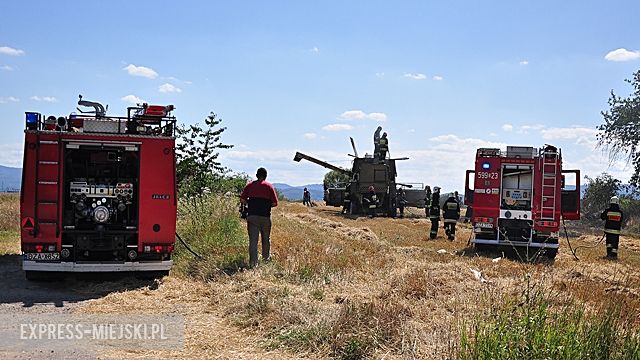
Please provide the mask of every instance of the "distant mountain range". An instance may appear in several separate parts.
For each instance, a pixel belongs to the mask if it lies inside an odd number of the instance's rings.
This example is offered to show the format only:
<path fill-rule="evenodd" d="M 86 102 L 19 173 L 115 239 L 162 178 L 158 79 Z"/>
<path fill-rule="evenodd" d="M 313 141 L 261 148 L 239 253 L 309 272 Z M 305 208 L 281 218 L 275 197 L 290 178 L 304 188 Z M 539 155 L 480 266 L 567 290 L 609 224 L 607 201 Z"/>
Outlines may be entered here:
<path fill-rule="evenodd" d="M 21 168 L 17 168 L 2 166 L 0 164 L 0 192 L 19 191 L 21 186 L 21 180 L 22 170 Z"/>
<path fill-rule="evenodd" d="M 303 192 L 305 187 L 310 191 L 311 195 L 311 199 L 314 201 L 319 201 L 323 200 L 324 193 L 324 189 L 323 184 L 311 184 L 299 186 L 292 186 L 287 184 L 281 183 L 273 183 L 274 187 L 286 198 L 291 201 L 302 200 L 303 196 Z"/>

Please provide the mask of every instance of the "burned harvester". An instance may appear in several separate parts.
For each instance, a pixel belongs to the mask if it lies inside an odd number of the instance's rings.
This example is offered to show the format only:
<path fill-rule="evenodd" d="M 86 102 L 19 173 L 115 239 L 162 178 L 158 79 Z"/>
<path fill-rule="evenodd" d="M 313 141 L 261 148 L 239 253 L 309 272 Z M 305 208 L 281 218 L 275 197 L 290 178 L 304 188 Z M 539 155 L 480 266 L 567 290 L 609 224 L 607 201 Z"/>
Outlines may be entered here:
<path fill-rule="evenodd" d="M 351 171 L 296 151 L 294 161 L 298 162 L 303 159 L 346 175 L 350 178 L 349 182 L 336 187 L 326 188 L 324 198 L 326 205 L 340 207 L 344 206 L 347 213 L 357 215 L 373 214 L 396 217 L 398 205 L 397 192 L 397 187 L 405 187 L 405 206 L 424 207 L 426 195 L 423 189 L 411 189 L 412 185 L 396 183 L 396 161 L 409 159 L 405 158 L 392 159 L 388 158 L 381 159 L 370 155 L 359 158 L 352 139 L 351 139 L 355 154 Z M 375 190 L 375 200 L 371 202 L 369 195 L 370 186 Z"/>

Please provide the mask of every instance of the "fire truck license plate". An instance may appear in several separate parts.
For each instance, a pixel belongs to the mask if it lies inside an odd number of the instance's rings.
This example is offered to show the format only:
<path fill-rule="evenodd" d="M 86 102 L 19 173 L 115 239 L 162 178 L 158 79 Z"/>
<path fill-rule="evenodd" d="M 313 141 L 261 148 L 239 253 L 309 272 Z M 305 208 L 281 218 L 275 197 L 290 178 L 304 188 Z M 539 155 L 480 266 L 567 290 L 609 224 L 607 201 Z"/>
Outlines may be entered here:
<path fill-rule="evenodd" d="M 47 261 L 60 260 L 60 254 L 56 252 L 52 253 L 25 253 L 24 255 L 24 259 L 27 260 L 35 260 L 37 261 L 42 260 Z"/>
<path fill-rule="evenodd" d="M 478 222 L 477 224 L 476 222 L 476 226 L 480 228 L 493 228 L 493 223 Z"/>

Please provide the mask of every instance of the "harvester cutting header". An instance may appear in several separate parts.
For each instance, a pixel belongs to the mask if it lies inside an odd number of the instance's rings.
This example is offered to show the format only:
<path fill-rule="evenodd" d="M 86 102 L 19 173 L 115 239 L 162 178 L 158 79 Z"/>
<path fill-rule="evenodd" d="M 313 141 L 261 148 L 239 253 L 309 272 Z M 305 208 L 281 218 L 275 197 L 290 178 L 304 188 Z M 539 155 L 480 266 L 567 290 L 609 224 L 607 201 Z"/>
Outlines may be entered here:
<path fill-rule="evenodd" d="M 175 117 L 171 116 L 172 105 L 165 106 L 144 104 L 128 108 L 126 117 L 109 116 L 101 103 L 83 100 L 81 95 L 77 105 L 89 110 L 77 109 L 79 113 L 65 117 L 47 116 L 34 112 L 26 112 L 21 202 L 21 235 L 24 260 L 23 267 L 29 279 L 47 272 L 142 271 L 168 271 L 172 264 L 171 255 L 174 249 L 177 205 L 175 175 Z"/>

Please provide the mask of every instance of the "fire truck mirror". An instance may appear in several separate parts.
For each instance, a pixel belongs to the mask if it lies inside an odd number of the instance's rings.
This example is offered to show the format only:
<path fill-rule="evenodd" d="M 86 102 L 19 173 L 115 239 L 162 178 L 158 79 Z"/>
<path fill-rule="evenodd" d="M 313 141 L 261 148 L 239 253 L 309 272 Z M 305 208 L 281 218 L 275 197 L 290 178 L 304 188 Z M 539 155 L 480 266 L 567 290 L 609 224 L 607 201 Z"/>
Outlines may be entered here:
<path fill-rule="evenodd" d="M 562 175 L 561 178 L 561 188 L 564 189 L 565 187 L 565 175 Z"/>

